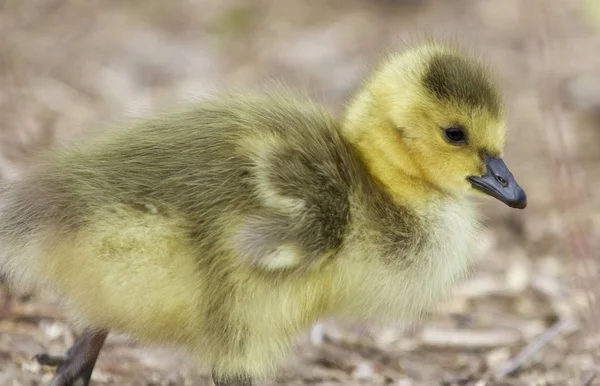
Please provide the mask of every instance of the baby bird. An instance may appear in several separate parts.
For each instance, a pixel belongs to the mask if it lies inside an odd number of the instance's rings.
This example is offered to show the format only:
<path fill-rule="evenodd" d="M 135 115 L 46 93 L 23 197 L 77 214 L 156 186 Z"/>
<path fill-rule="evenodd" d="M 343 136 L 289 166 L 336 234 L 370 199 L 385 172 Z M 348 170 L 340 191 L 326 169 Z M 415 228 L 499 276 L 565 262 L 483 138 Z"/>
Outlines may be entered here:
<path fill-rule="evenodd" d="M 36 164 L 2 192 L 0 199 L 0 270 L 9 275 L 13 284 L 53 290 L 62 295 L 73 318 L 84 330 L 65 357 L 36 356 L 41 363 L 58 366 L 51 386 L 88 384 L 97 356 L 110 329 L 128 333 L 142 342 L 182 347 L 213 375 L 216 385 L 250 385 L 253 379 L 269 376 L 276 370 L 298 334 L 320 318 L 336 315 L 363 322 L 381 322 L 415 318 L 440 299 L 469 268 L 469 251 L 477 239 L 478 219 L 468 196 L 479 191 L 516 208 L 525 208 L 526 196 L 501 158 L 505 137 L 502 97 L 482 64 L 457 47 L 428 41 L 389 56 L 352 98 L 341 120 L 310 100 L 282 89 L 263 94 L 232 94 L 208 100 L 125 127 L 94 133 L 43 155 Z"/>

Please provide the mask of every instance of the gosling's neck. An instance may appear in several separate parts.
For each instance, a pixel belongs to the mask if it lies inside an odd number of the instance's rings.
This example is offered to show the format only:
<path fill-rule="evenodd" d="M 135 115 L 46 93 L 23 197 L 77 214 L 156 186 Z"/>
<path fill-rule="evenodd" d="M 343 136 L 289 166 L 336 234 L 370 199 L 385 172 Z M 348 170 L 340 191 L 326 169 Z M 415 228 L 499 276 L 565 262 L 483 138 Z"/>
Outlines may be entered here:
<path fill-rule="evenodd" d="M 435 200 L 442 198 L 445 194 L 438 188 L 427 181 L 425 173 L 413 160 L 405 145 L 400 132 L 385 115 L 370 92 L 366 90 L 358 94 L 348 107 L 343 124 L 342 134 L 361 156 L 371 176 L 382 183 L 395 201 L 402 205 L 414 207 L 423 207 Z"/>

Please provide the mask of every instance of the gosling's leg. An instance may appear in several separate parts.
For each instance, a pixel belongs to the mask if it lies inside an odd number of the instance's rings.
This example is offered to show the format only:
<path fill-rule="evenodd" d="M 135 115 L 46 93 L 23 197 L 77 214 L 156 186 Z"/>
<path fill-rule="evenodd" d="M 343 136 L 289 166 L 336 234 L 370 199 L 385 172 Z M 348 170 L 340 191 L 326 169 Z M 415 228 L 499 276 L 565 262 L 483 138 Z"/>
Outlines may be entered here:
<path fill-rule="evenodd" d="M 0 275 L 0 319 L 6 318 L 10 316 L 12 310 L 14 299 L 12 294 L 8 287 L 4 283 L 8 280 L 2 275 Z M 5 294 L 2 296 L 2 292 Z"/>
<path fill-rule="evenodd" d="M 250 378 L 223 378 L 216 376 L 213 372 L 213 379 L 215 386 L 252 386 L 252 382 Z"/>
<path fill-rule="evenodd" d="M 90 381 L 95 364 L 102 347 L 108 334 L 108 330 L 100 330 L 86 329 L 76 340 L 72 347 L 68 350 L 66 356 L 63 357 L 51 356 L 45 353 L 38 354 L 34 357 L 41 365 L 53 366 L 57 367 L 55 374 L 50 383 L 50 386 L 88 386 Z"/>
<path fill-rule="evenodd" d="M 11 314 L 13 306 L 13 301 L 14 303 L 13 296 L 9 293 L 7 293 L 4 297 L 3 301 L 1 302 L 0 309 L 0 319 L 8 318 Z"/>

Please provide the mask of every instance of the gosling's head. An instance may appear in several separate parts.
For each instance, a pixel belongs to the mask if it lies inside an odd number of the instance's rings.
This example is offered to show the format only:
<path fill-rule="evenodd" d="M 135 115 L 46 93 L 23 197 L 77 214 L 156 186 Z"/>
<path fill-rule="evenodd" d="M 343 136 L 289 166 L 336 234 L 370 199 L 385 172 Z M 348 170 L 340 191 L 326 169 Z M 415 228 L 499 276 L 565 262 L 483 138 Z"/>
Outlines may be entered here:
<path fill-rule="evenodd" d="M 502 159 L 506 131 L 502 98 L 485 67 L 473 57 L 452 46 L 429 42 L 412 47 L 401 54 L 391 55 L 367 83 L 348 109 L 345 126 L 351 140 L 358 144 L 371 160 L 378 158 L 379 172 L 382 179 L 394 180 L 393 175 L 402 173 L 440 190 L 452 193 L 485 193 L 515 208 L 524 208 L 527 202 L 526 195 Z"/>

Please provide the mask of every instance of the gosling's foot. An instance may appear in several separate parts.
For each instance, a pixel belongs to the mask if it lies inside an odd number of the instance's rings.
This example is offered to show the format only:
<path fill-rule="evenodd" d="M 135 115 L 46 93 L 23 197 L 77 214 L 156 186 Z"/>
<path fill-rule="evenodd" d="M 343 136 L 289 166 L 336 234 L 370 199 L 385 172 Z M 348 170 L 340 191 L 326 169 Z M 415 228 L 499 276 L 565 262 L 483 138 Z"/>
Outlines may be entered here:
<path fill-rule="evenodd" d="M 13 299 L 12 295 L 8 294 L 7 293 L 2 301 L 0 296 L 0 319 L 4 319 L 9 317 L 11 315 L 13 306 Z"/>
<path fill-rule="evenodd" d="M 54 356 L 44 353 L 39 354 L 33 357 L 42 365 L 56 367 L 55 374 L 51 381 L 49 386 L 88 386 L 90 382 L 91 376 L 97 359 L 101 349 L 108 334 L 108 330 L 97 330 L 87 329 L 78 337 L 73 345 L 67 352 L 66 356 Z"/>

